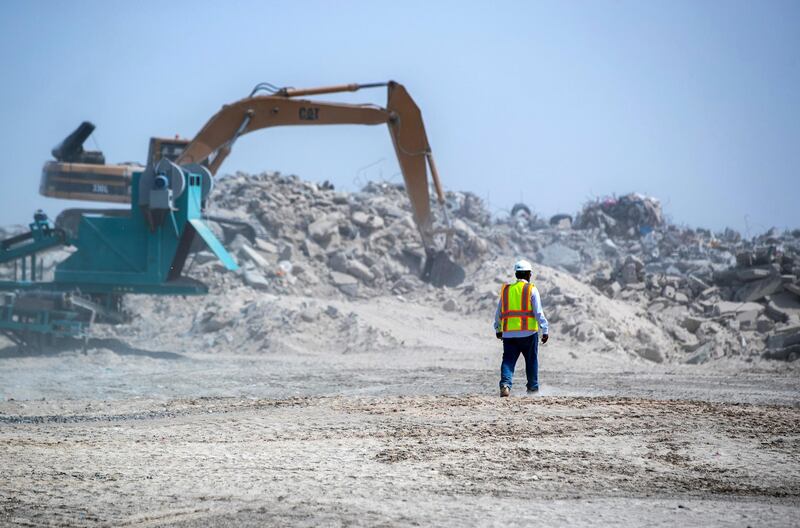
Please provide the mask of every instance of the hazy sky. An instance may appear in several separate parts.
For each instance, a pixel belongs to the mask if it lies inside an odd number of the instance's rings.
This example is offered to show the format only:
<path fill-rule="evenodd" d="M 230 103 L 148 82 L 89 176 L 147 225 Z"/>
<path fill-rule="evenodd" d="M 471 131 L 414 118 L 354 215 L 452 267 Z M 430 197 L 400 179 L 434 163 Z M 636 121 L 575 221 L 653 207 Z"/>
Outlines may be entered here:
<path fill-rule="evenodd" d="M 771 226 L 800 228 L 800 0 L 772 1 L 410 2 L 205 2 L 44 2 L 4 0 L 0 5 L 0 143 L 5 160 L 0 173 L 0 224 L 28 222 L 35 207 L 54 215 L 73 203 L 38 196 L 40 170 L 52 147 L 83 120 L 92 120 L 98 127 L 87 147 L 100 146 L 110 162 L 144 161 L 150 135 L 193 135 L 222 104 L 244 97 L 260 81 L 299 87 L 394 79 L 405 84 L 423 111 L 429 137 L 446 189 L 477 192 L 497 214 L 524 200 L 542 215 L 577 211 L 585 199 L 636 190 L 660 198 L 669 217 L 678 223 L 719 229 L 727 225 L 755 234 Z M 270 129 L 243 137 L 219 172 L 277 170 L 315 181 L 332 180 L 339 188 L 356 189 L 364 178 L 401 180 L 386 127 L 337 126 Z M 385 104 L 385 91 L 376 89 L 338 100 Z"/>

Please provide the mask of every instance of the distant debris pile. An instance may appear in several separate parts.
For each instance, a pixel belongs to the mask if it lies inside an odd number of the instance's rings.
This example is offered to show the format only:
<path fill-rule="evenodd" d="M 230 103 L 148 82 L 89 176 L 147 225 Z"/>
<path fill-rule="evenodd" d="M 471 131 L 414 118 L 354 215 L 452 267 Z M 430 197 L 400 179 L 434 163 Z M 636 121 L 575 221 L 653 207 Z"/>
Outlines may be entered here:
<path fill-rule="evenodd" d="M 645 306 L 648 313 L 672 332 L 685 351 L 691 354 L 687 362 L 698 363 L 726 355 L 763 355 L 768 358 L 794 361 L 800 354 L 800 250 L 800 230 L 782 232 L 771 230 L 763 235 L 746 240 L 730 228 L 717 235 L 703 229 L 691 229 L 668 225 L 639 239 L 616 239 L 612 242 L 617 252 L 616 258 L 597 262 L 591 282 L 608 296 Z M 775 335 L 786 335 L 778 340 Z"/>
<path fill-rule="evenodd" d="M 657 199 L 636 193 L 630 193 L 618 198 L 610 197 L 587 203 L 576 219 L 574 225 L 576 229 L 600 228 L 610 236 L 633 238 L 643 236 L 664 225 L 664 220 L 661 205 Z"/>

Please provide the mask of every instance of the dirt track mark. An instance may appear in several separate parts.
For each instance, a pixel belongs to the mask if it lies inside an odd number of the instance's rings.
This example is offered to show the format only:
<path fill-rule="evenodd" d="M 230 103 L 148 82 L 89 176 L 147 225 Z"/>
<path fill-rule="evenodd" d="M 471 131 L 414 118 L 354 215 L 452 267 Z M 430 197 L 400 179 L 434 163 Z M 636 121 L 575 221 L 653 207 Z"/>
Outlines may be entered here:
<path fill-rule="evenodd" d="M 264 496 L 305 502 L 324 495 L 332 501 L 372 504 L 402 496 L 413 502 L 489 497 L 513 501 L 577 497 L 637 499 L 671 497 L 800 502 L 800 408 L 618 398 L 496 398 L 480 396 L 447 397 L 299 398 L 287 400 L 212 398 L 145 403 L 108 402 L 87 411 L 78 404 L 64 404 L 66 421 L 8 421 L 0 426 L 0 450 L 6 455 L 0 473 L 0 503 L 6 519 L 30 514 L 40 524 L 114 525 L 139 522 L 140 504 L 147 503 L 152 512 L 206 511 L 210 513 L 254 507 Z M 20 417 L 43 416 L 47 403 L 30 402 Z"/>

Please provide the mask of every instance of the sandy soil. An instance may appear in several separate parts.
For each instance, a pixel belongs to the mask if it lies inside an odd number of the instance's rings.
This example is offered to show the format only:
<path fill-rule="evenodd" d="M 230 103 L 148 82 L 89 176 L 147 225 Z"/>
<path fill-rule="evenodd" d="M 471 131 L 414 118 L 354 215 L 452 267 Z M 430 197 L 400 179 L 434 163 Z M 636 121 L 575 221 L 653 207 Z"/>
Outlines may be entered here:
<path fill-rule="evenodd" d="M 353 313 L 363 332 L 350 336 L 360 347 L 305 332 L 265 344 L 263 349 L 210 344 L 175 327 L 171 341 L 142 335 L 122 341 L 97 341 L 87 355 L 68 351 L 29 357 L 10 347 L 0 350 L 0 524 L 26 526 L 184 526 L 497 525 L 546 523 L 563 526 L 624 525 L 796 526 L 800 511 L 800 370 L 784 363 L 723 360 L 699 366 L 654 364 L 620 352 L 600 352 L 555 338 L 541 349 L 543 393 L 525 397 L 521 361 L 512 399 L 496 397 L 500 344 L 486 333 L 486 321 L 388 299 L 338 304 L 344 314 Z M 278 301 L 288 307 L 302 301 L 287 297 Z"/>

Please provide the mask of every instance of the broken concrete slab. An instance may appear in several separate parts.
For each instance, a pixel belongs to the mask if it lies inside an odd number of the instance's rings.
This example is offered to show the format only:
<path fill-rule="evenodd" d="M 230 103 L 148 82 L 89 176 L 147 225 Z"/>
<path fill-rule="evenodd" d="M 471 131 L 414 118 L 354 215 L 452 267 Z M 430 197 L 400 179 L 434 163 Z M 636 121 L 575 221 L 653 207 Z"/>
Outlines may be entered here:
<path fill-rule="evenodd" d="M 628 255 L 619 272 L 619 280 L 622 284 L 624 286 L 641 282 L 644 278 L 643 275 L 644 265 L 641 259 L 632 255 Z"/>
<path fill-rule="evenodd" d="M 789 284 L 784 284 L 784 289 L 789 292 L 799 297 L 800 297 L 800 284 L 792 283 L 787 283 Z"/>
<path fill-rule="evenodd" d="M 243 259 L 251 262 L 264 271 L 271 269 L 270 263 L 260 254 L 248 244 L 243 244 L 238 253 L 239 257 Z"/>
<path fill-rule="evenodd" d="M 751 330 L 755 329 L 757 320 L 762 310 L 750 310 L 748 311 L 743 311 L 736 314 L 735 318 L 739 323 L 741 330 Z"/>
<path fill-rule="evenodd" d="M 637 354 L 644 359 L 657 363 L 663 363 L 664 357 L 662 353 L 656 346 L 652 345 L 646 345 L 635 350 Z"/>
<path fill-rule="evenodd" d="M 328 260 L 328 264 L 330 269 L 343 273 L 347 273 L 348 260 L 343 251 L 337 251 L 330 254 Z"/>
<path fill-rule="evenodd" d="M 783 290 L 783 285 L 780 276 L 776 276 L 751 282 L 738 289 L 735 296 L 737 300 L 744 302 L 756 301 Z"/>
<path fill-rule="evenodd" d="M 713 341 L 708 341 L 695 350 L 689 358 L 684 362 L 687 364 L 697 365 L 702 364 L 706 362 L 710 359 L 715 346 Z"/>
<path fill-rule="evenodd" d="M 314 240 L 322 246 L 325 247 L 330 243 L 334 235 L 338 234 L 339 223 L 342 219 L 342 214 L 334 213 L 325 216 L 316 220 L 308 226 L 308 233 Z"/>
<path fill-rule="evenodd" d="M 724 316 L 735 315 L 746 312 L 756 312 L 756 316 L 765 311 L 765 307 L 760 304 L 752 302 L 739 302 L 719 301 L 714 307 L 712 311 L 714 316 Z"/>
<path fill-rule="evenodd" d="M 779 360 L 790 362 L 796 361 L 800 356 L 800 344 L 796 344 L 776 349 L 768 349 L 764 354 L 765 358 Z"/>
<path fill-rule="evenodd" d="M 760 268 L 748 268 L 746 269 L 740 269 L 736 270 L 736 277 L 741 281 L 748 282 L 769 277 L 772 273 L 772 270 L 768 269 Z"/>
<path fill-rule="evenodd" d="M 373 231 L 382 228 L 385 224 L 383 219 L 379 216 L 365 213 L 366 212 L 357 211 L 352 214 L 351 219 L 355 225 Z"/>
<path fill-rule="evenodd" d="M 768 318 L 764 316 L 760 316 L 756 323 L 756 328 L 758 332 L 762 333 L 766 333 L 773 330 L 775 327 L 775 322 Z"/>
<path fill-rule="evenodd" d="M 769 296 L 765 298 L 767 302 L 765 306 L 765 314 L 771 319 L 776 322 L 785 323 L 789 321 L 789 313 L 777 306 L 777 304 Z"/>
<path fill-rule="evenodd" d="M 242 274 L 242 278 L 247 285 L 258 290 L 268 290 L 270 286 L 269 282 L 265 276 L 260 272 L 254 269 L 243 269 Z"/>
<path fill-rule="evenodd" d="M 700 292 L 699 297 L 704 298 L 708 298 L 719 293 L 719 289 L 716 285 L 706 289 Z"/>
<path fill-rule="evenodd" d="M 310 239 L 306 238 L 300 243 L 300 247 L 303 253 L 310 259 L 318 261 L 325 261 L 325 254 L 322 248 L 316 243 Z"/>
<path fill-rule="evenodd" d="M 689 285 L 693 290 L 701 292 L 706 290 L 710 287 L 707 283 L 696 276 L 690 273 L 687 278 Z"/>
<path fill-rule="evenodd" d="M 705 320 L 700 318 L 692 317 L 685 317 L 682 322 L 682 325 L 690 332 L 694 334 L 700 328 L 702 324 Z"/>
<path fill-rule="evenodd" d="M 614 256 L 619 253 L 619 249 L 615 243 L 611 239 L 605 238 L 602 243 L 603 250 L 610 255 Z"/>
<path fill-rule="evenodd" d="M 350 260 L 346 262 L 345 269 L 346 273 L 354 276 L 364 282 L 370 283 L 374 281 L 375 276 L 366 265 L 357 260 Z"/>
<path fill-rule="evenodd" d="M 781 308 L 790 312 L 800 311 L 800 300 L 794 294 L 784 291 L 768 297 L 772 300 Z"/>
<path fill-rule="evenodd" d="M 271 242 L 264 240 L 260 238 L 256 238 L 255 243 L 256 248 L 260 251 L 271 254 L 278 254 L 278 247 Z"/>
<path fill-rule="evenodd" d="M 733 284 L 738 281 L 737 270 L 733 269 L 723 270 L 713 272 L 713 281 L 716 285 L 723 286 L 727 286 Z"/>
<path fill-rule="evenodd" d="M 678 343 L 683 347 L 688 347 L 697 345 L 698 339 L 694 334 L 690 332 L 681 325 L 674 325 L 669 328 L 669 332 Z"/>
<path fill-rule="evenodd" d="M 330 272 L 332 282 L 334 286 L 347 295 L 353 297 L 358 295 L 358 280 L 353 276 L 346 273 L 335 271 Z"/>
<path fill-rule="evenodd" d="M 800 324 L 794 324 L 777 329 L 776 332 L 777 334 L 784 335 L 800 333 Z"/>
<path fill-rule="evenodd" d="M 800 322 L 800 300 L 794 294 L 784 291 L 765 298 L 767 311 L 769 317 L 777 322 L 791 323 L 792 322 Z"/>
<path fill-rule="evenodd" d="M 776 329 L 774 333 L 767 337 L 767 347 L 771 349 L 778 349 L 793 345 L 800 344 L 800 325 L 792 325 L 792 326 Z"/>

